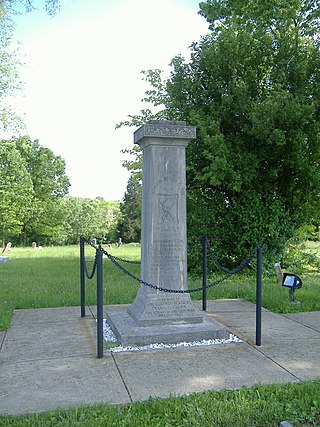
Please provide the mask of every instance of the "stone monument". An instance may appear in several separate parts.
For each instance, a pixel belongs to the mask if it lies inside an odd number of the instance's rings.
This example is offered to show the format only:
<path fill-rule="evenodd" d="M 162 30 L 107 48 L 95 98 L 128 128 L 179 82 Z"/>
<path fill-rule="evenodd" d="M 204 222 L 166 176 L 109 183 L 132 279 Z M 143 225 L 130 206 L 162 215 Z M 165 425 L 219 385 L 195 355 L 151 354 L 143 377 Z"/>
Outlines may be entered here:
<path fill-rule="evenodd" d="M 121 345 L 145 345 L 157 342 L 169 343 L 229 337 L 229 331 L 199 310 L 195 308 L 188 293 L 187 276 L 186 195 L 185 154 L 188 143 L 197 136 L 195 127 L 187 126 L 185 122 L 162 121 L 150 121 L 137 130 L 134 135 L 134 142 L 140 145 L 143 152 L 143 177 L 142 182 L 141 279 L 147 284 L 142 284 L 134 302 L 126 309 L 108 308 L 107 319 Z"/>

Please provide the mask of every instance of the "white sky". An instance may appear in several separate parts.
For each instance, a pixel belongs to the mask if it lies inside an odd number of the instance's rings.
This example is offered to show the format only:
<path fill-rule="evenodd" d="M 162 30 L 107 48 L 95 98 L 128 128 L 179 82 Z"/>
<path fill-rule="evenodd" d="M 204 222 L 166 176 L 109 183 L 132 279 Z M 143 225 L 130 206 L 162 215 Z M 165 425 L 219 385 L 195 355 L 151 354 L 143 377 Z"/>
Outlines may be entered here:
<path fill-rule="evenodd" d="M 25 84 L 24 97 L 18 101 L 20 108 L 24 113 L 29 135 L 65 159 L 67 174 L 71 182 L 70 195 L 80 197 L 103 197 L 107 200 L 121 200 L 125 191 L 129 174 L 121 165 L 125 157 L 119 150 L 132 147 L 134 127 L 115 130 L 115 124 L 126 119 L 128 114 L 137 114 L 143 106 L 140 101 L 147 87 L 142 80 L 141 70 L 156 69 L 168 70 L 169 61 L 177 54 L 187 55 L 189 45 L 207 32 L 207 22 L 197 14 L 199 0 L 62 0 L 62 11 L 55 18 L 49 18 L 44 11 L 35 11 L 29 14 L 23 14 L 17 19 L 16 38 L 22 42 L 20 49 L 23 53 L 26 66 L 20 75 Z"/>

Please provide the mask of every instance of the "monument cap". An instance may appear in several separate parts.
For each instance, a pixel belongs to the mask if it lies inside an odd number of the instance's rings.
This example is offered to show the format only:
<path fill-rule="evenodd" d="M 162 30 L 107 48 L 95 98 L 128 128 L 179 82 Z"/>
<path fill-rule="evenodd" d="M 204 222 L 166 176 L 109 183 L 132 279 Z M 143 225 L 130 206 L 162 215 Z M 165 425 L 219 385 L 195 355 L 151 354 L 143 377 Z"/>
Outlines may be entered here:
<path fill-rule="evenodd" d="M 192 126 L 187 126 L 185 121 L 154 120 L 152 120 L 141 126 L 138 130 L 134 132 L 134 143 L 139 143 L 140 140 L 145 137 L 151 137 L 170 138 L 172 137 L 182 139 L 196 139 L 196 127 Z"/>

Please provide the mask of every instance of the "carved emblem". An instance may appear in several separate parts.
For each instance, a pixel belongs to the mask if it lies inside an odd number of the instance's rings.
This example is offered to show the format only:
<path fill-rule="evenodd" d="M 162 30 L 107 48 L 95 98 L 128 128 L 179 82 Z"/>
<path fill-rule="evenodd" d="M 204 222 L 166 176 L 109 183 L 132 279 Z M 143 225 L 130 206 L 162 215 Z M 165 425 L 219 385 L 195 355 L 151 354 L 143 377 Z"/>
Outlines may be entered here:
<path fill-rule="evenodd" d="M 176 194 L 158 194 L 159 217 L 160 221 L 162 224 L 169 223 L 176 223 L 178 220 L 178 195 Z"/>

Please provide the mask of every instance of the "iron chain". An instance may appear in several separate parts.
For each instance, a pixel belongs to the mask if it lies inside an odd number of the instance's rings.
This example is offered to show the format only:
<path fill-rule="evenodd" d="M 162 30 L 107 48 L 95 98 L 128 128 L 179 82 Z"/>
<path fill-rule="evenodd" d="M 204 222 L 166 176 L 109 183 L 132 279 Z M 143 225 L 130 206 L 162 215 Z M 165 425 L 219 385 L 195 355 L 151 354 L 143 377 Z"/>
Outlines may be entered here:
<path fill-rule="evenodd" d="M 131 264 L 142 264 L 138 261 L 132 261 L 120 258 L 112 255 L 102 248 L 101 249 L 110 261 L 119 269 L 124 273 L 134 280 L 141 284 L 153 289 L 163 292 L 172 293 L 192 293 L 202 291 L 205 289 L 208 289 L 219 284 L 223 282 L 233 275 L 238 273 L 248 266 L 255 256 L 257 249 L 257 247 L 254 251 L 246 260 L 235 269 L 231 271 L 227 270 L 219 263 L 212 250 L 209 243 L 208 239 L 206 239 L 206 244 L 212 258 L 221 271 L 227 274 L 222 278 L 212 283 L 205 286 L 200 287 L 193 289 L 170 289 L 155 285 L 147 282 L 137 277 L 133 274 L 124 268 L 119 262 L 125 262 Z M 97 265 L 97 251 L 96 254 L 93 268 L 90 276 L 88 273 L 87 266 L 84 259 L 84 267 L 85 273 L 88 279 L 92 279 L 95 273 Z M 198 239 L 192 246 L 188 248 L 188 251 L 194 249 L 195 246 L 198 245 L 201 240 L 202 239 Z M 98 248 L 88 239 L 85 239 L 86 242 L 96 249 Z"/>
<path fill-rule="evenodd" d="M 228 274 L 233 275 L 238 273 L 248 266 L 251 261 L 253 260 L 256 254 L 257 250 L 257 248 L 255 249 L 253 253 L 249 255 L 247 259 L 235 269 L 231 271 L 228 270 L 223 267 L 219 262 L 215 256 L 210 246 L 208 239 L 206 239 L 207 247 L 213 260 L 220 270 Z"/>
<path fill-rule="evenodd" d="M 123 272 L 129 276 L 129 277 L 143 285 L 144 285 L 156 290 L 169 293 L 190 293 L 202 291 L 203 289 L 207 289 L 221 283 L 231 276 L 231 274 L 228 274 L 224 277 L 204 287 L 201 287 L 193 289 L 170 289 L 151 284 L 140 279 L 127 270 L 117 262 L 113 256 L 106 251 L 104 249 L 104 254 Z"/>
<path fill-rule="evenodd" d="M 84 270 L 87 278 L 90 280 L 94 277 L 97 265 L 97 251 L 95 256 L 93 268 L 91 274 L 89 275 L 86 262 L 85 259 L 83 260 Z"/>

